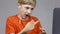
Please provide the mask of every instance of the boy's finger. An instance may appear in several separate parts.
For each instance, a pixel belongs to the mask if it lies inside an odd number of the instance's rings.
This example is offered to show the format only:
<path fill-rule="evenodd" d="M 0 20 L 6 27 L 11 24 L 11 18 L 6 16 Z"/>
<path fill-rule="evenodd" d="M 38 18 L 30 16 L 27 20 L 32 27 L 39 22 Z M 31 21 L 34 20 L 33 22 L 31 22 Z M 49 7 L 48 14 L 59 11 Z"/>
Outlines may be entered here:
<path fill-rule="evenodd" d="M 36 21 L 34 24 L 34 25 L 38 23 L 40 21 Z"/>

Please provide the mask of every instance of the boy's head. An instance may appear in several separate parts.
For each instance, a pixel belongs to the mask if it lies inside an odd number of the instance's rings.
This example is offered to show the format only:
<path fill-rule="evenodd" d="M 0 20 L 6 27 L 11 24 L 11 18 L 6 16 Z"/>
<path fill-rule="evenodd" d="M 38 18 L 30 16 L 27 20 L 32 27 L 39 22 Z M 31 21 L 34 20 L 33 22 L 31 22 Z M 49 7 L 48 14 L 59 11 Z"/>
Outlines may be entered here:
<path fill-rule="evenodd" d="M 35 7 L 36 3 L 36 0 L 18 0 L 18 7 L 20 11 L 20 15 L 21 13 L 22 17 L 26 17 L 30 16 L 30 15 Z"/>

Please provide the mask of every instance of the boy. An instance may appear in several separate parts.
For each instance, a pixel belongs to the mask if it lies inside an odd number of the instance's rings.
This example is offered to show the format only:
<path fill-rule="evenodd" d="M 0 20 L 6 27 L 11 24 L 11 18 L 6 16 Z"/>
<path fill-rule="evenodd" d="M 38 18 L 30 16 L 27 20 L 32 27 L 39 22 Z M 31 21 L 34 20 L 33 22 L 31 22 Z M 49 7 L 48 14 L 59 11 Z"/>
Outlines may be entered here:
<path fill-rule="evenodd" d="M 36 0 L 18 0 L 18 4 L 17 5 L 20 11 L 20 13 L 16 15 L 8 17 L 6 24 L 6 34 L 46 34 L 46 32 L 42 27 L 39 21 L 36 17 L 32 16 L 31 15 L 32 12 L 35 7 L 36 3 Z"/>

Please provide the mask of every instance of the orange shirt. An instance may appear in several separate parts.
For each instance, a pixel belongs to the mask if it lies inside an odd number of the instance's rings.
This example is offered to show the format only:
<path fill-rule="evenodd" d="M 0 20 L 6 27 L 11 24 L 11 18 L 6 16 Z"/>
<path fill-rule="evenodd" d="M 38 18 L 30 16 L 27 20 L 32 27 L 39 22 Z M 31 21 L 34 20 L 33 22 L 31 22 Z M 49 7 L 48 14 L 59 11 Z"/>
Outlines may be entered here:
<path fill-rule="evenodd" d="M 18 19 L 18 15 L 16 15 L 8 17 L 7 21 L 6 22 L 6 34 L 14 33 L 17 34 L 24 28 L 27 23 L 33 19 L 35 22 L 38 20 L 36 17 L 30 16 L 28 20 L 24 21 L 19 18 Z M 40 31 L 41 25 L 39 21 L 35 26 L 33 30 L 28 31 L 27 34 L 40 34 Z"/>

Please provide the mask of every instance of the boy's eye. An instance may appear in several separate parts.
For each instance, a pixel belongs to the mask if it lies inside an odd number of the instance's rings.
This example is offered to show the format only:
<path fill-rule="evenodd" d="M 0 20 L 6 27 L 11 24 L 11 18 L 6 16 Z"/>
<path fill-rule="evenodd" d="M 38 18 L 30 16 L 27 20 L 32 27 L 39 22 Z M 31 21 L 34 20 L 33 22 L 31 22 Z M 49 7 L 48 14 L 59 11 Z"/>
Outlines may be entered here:
<path fill-rule="evenodd" d="M 30 9 L 33 10 L 33 8 Z"/>
<path fill-rule="evenodd" d="M 26 9 L 29 9 L 29 7 L 26 7 Z"/>

